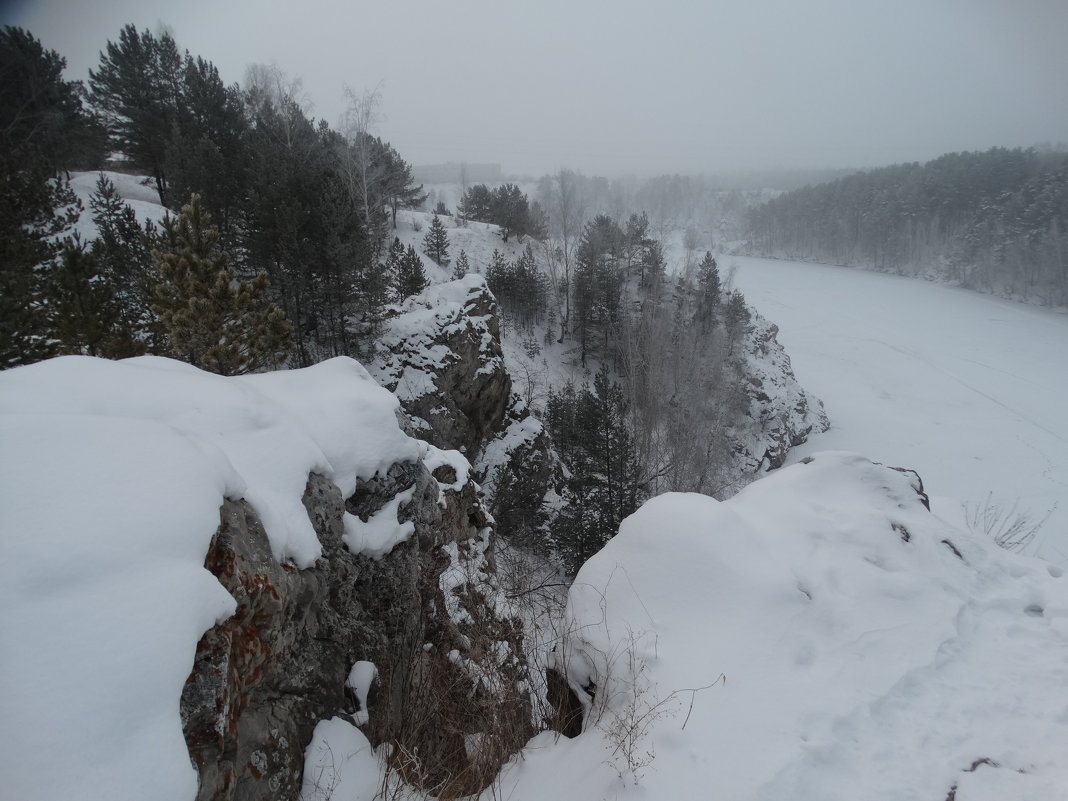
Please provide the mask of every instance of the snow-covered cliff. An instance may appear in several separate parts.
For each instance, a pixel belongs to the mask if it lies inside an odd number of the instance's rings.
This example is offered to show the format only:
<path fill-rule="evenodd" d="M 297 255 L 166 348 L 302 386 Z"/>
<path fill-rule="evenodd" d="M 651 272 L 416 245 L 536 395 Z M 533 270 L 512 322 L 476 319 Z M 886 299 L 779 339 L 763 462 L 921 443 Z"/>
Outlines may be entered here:
<path fill-rule="evenodd" d="M 399 427 L 397 400 L 353 360 L 339 358 L 302 370 L 225 379 L 167 359 L 142 358 L 118 362 L 71 356 L 0 374 L 0 435 L 3 445 L 0 503 L 5 558 L 0 563 L 3 666 L 0 766 L 8 792 L 21 799 L 90 798 L 291 798 L 314 791 L 315 778 L 302 775 L 307 747 L 318 723 L 336 717 L 351 741 L 389 742 L 412 757 L 406 766 L 428 784 L 448 782 L 454 791 L 475 791 L 528 733 L 531 712 L 522 687 L 522 635 L 494 583 L 489 529 L 463 456 L 410 438 Z"/>

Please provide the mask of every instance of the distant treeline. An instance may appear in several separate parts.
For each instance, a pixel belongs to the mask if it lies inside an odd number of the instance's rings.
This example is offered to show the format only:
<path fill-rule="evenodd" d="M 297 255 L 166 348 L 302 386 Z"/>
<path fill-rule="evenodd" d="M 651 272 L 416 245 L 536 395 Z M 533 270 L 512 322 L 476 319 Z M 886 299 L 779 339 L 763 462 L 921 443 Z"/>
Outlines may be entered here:
<path fill-rule="evenodd" d="M 869 267 L 888 272 L 931 275 L 979 290 L 1050 305 L 1068 305 L 1068 153 L 996 148 L 985 152 L 950 154 L 924 164 L 911 163 L 862 172 L 827 183 L 801 188 L 770 200 L 750 212 L 748 220 L 751 252 L 763 255 Z"/>

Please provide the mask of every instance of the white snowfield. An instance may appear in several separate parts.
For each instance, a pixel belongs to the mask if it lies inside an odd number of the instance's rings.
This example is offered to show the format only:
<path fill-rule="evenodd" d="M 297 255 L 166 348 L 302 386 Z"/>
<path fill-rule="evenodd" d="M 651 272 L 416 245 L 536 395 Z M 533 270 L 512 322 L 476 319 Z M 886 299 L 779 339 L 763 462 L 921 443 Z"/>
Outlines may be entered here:
<path fill-rule="evenodd" d="M 306 369 L 226 379 L 168 359 L 147 357 L 115 362 L 84 357 L 65 357 L 0 373 L 0 797 L 23 801 L 69 799 L 190 801 L 198 785 L 181 730 L 178 702 L 202 633 L 234 612 L 234 600 L 202 565 L 225 498 L 245 498 L 259 512 L 276 556 L 302 567 L 315 563 L 322 550 L 301 501 L 310 470 L 326 475 L 348 496 L 357 484 L 398 461 L 426 460 L 467 464 L 458 453 L 432 450 L 400 431 L 396 416 L 398 401 L 352 359 L 337 358 Z M 378 557 L 412 532 L 394 516 L 346 520 L 346 541 L 351 549 Z"/>
<path fill-rule="evenodd" d="M 938 284 L 854 269 L 739 257 L 735 282 L 752 304 L 780 327 L 779 339 L 788 352 L 800 385 L 823 400 L 833 428 L 791 452 L 789 462 L 822 449 L 843 449 L 862 453 L 875 460 L 915 468 L 936 495 L 935 508 L 945 516 L 956 515 L 962 502 L 973 510 L 991 496 L 993 503 L 1006 511 L 1014 506 L 1038 523 L 1053 509 L 1035 544 L 1035 552 L 1056 564 L 1068 566 L 1068 315 Z"/>
<path fill-rule="evenodd" d="M 851 454 L 827 451 L 756 482 L 724 504 L 700 495 L 668 494 L 649 501 L 622 524 L 619 535 L 581 569 L 570 592 L 561 664 L 574 688 L 589 690 L 585 732 L 572 740 L 542 733 L 509 765 L 485 799 L 585 801 L 605 798 L 830 801 L 925 799 L 968 801 L 1065 798 L 1068 783 L 1068 577 L 1048 562 L 1009 553 L 928 513 L 914 489 L 915 478 Z"/>

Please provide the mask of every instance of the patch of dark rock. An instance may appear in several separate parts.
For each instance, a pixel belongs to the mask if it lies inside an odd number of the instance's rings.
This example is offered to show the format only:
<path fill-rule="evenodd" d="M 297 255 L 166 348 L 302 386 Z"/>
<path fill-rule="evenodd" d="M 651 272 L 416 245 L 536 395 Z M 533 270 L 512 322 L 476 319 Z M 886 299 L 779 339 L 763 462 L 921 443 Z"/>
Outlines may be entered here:
<path fill-rule="evenodd" d="M 956 557 L 962 561 L 964 561 L 964 557 L 957 547 L 948 539 L 943 539 L 941 542 L 949 548 Z"/>
<path fill-rule="evenodd" d="M 891 528 L 898 533 L 902 541 L 906 543 L 911 542 L 911 535 L 906 526 L 898 522 L 891 522 Z"/>

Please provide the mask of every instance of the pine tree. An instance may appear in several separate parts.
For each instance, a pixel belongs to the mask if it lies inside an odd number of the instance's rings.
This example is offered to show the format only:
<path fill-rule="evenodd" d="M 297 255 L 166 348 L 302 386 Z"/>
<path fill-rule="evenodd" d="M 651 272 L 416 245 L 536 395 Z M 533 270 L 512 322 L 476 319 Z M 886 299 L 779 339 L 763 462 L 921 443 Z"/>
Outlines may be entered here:
<path fill-rule="evenodd" d="M 637 507 L 638 491 L 638 467 L 633 440 L 626 423 L 628 408 L 622 387 L 612 381 L 606 366 L 595 375 L 593 391 L 586 385 L 579 392 L 569 383 L 561 393 L 551 395 L 547 405 L 547 423 L 559 451 L 570 471 L 566 493 L 568 502 L 561 510 L 551 526 L 553 544 L 568 571 L 574 574 L 582 564 L 618 532 L 619 523 Z"/>
<path fill-rule="evenodd" d="M 498 187 L 492 194 L 492 203 L 490 213 L 491 221 L 499 226 L 501 230 L 503 241 L 507 242 L 510 236 L 515 233 L 521 242 L 523 235 L 531 232 L 531 217 L 528 199 L 518 186 L 509 183 Z"/>
<path fill-rule="evenodd" d="M 724 309 L 724 324 L 729 336 L 729 351 L 733 351 L 733 347 L 736 340 L 745 330 L 750 321 L 751 316 L 742 293 L 735 289 L 729 296 Z"/>
<path fill-rule="evenodd" d="M 66 241 L 56 264 L 49 273 L 48 309 L 53 335 L 57 338 L 60 352 L 114 358 L 123 358 L 145 353 L 145 342 L 138 337 L 127 316 L 119 285 L 94 250 L 88 250 L 76 236 Z"/>
<path fill-rule="evenodd" d="M 450 245 L 447 232 L 436 213 L 432 219 L 430 227 L 423 239 L 423 252 L 440 266 L 445 267 L 449 264 L 448 252 Z"/>
<path fill-rule="evenodd" d="M 150 233 L 142 228 L 133 210 L 119 195 L 114 185 L 105 175 L 101 173 L 89 202 L 92 218 L 98 230 L 98 236 L 91 246 L 92 256 L 98 260 L 121 305 L 124 323 L 129 329 L 146 328 L 152 323 L 151 300 L 152 272 L 148 241 L 155 228 L 150 222 Z"/>
<path fill-rule="evenodd" d="M 62 170 L 85 166 L 95 122 L 82 109 L 80 85 L 62 80 L 65 61 L 24 30 L 5 26 L 0 31 L 0 369 L 31 363 L 54 354 L 57 343 L 50 327 L 48 276 L 60 247 L 56 242 L 77 216 L 77 201 L 64 180 Z"/>
<path fill-rule="evenodd" d="M 155 309 L 168 340 L 173 355 L 203 369 L 225 375 L 242 374 L 281 363 L 288 351 L 293 328 L 280 308 L 265 301 L 268 285 L 267 274 L 262 272 L 249 281 L 240 279 L 229 269 L 229 253 L 218 249 L 219 231 L 210 222 L 198 195 L 194 195 L 178 217 L 165 219 L 161 248 L 152 251 L 152 259 L 159 273 L 159 282 L 155 288 Z"/>
<path fill-rule="evenodd" d="M 115 148 L 125 154 L 136 166 L 149 170 L 156 180 L 161 202 L 165 205 L 169 202 L 167 173 L 165 166 L 168 142 L 179 118 L 182 101 L 182 57 L 173 38 L 167 32 L 157 37 L 147 30 L 140 34 L 134 25 L 126 25 L 120 33 L 118 43 L 108 42 L 101 55 L 99 69 L 89 72 L 93 103 L 103 112 Z"/>
<path fill-rule="evenodd" d="M 397 229 L 397 212 L 399 208 L 416 208 L 427 199 L 427 194 L 422 191 L 422 185 L 416 185 L 411 167 L 390 144 L 379 141 L 380 149 L 381 192 L 391 211 L 393 229 Z"/>
<path fill-rule="evenodd" d="M 490 290 L 499 301 L 512 296 L 513 288 L 513 271 L 512 267 L 500 251 L 494 249 L 491 260 L 486 272 L 486 281 Z"/>
<path fill-rule="evenodd" d="M 458 206 L 458 211 L 462 218 L 482 222 L 491 222 L 493 204 L 494 200 L 493 193 L 486 184 L 477 184 L 465 190 Z"/>
<path fill-rule="evenodd" d="M 504 256 L 505 255 L 495 248 L 491 256 L 490 264 L 487 270 L 487 279 L 492 271 L 506 271 L 508 264 Z"/>
<path fill-rule="evenodd" d="M 460 279 L 467 275 L 470 271 L 470 266 L 468 257 L 465 251 L 462 248 L 454 266 L 454 271 L 453 275 L 455 279 Z"/>
<path fill-rule="evenodd" d="M 707 251 L 699 266 L 697 280 L 696 319 L 700 326 L 701 333 L 705 333 L 716 325 L 716 313 L 720 303 L 721 283 L 717 264 L 715 258 Z"/>
<path fill-rule="evenodd" d="M 398 299 L 402 300 L 420 292 L 427 286 L 428 282 L 421 258 L 413 246 L 409 245 L 406 251 L 399 261 L 397 276 L 397 291 Z"/>

